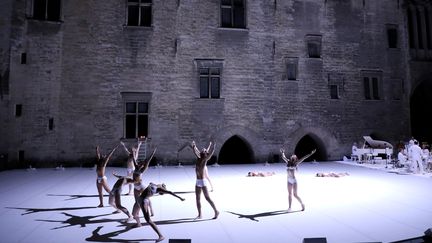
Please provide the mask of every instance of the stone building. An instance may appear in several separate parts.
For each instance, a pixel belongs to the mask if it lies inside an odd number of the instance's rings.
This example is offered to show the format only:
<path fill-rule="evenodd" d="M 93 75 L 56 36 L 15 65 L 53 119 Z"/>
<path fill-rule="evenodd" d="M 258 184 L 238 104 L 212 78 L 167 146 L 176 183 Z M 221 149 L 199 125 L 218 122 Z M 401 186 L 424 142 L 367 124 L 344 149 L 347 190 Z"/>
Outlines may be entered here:
<path fill-rule="evenodd" d="M 165 164 L 191 163 L 194 155 L 186 145 L 194 139 L 201 148 L 211 140 L 217 143 L 215 158 L 219 163 L 252 163 L 277 161 L 280 146 L 301 155 L 316 147 L 318 152 L 312 158 L 320 161 L 341 159 L 344 154 L 350 154 L 352 142 L 360 142 L 363 135 L 394 143 L 412 136 L 412 123 L 420 121 L 410 104 L 431 100 L 425 91 L 432 89 L 429 81 L 432 33 L 432 15 L 427 1 L 377 0 L 213 0 L 208 1 L 188 0 L 107 0 L 9 0 L 0 2 L 0 136 L 0 155 L 3 168 L 26 167 L 29 163 L 38 166 L 50 166 L 60 163 L 79 165 L 92 161 L 95 146 L 99 145 L 106 151 L 117 144 L 121 137 L 132 143 L 136 137 L 144 135 L 151 137 L 149 147 L 158 146 L 157 159 Z M 417 98 L 412 97 L 416 87 L 420 87 Z M 118 152 L 115 157 L 120 161 L 124 153 Z M 418 134 L 428 133 L 422 129 Z"/>

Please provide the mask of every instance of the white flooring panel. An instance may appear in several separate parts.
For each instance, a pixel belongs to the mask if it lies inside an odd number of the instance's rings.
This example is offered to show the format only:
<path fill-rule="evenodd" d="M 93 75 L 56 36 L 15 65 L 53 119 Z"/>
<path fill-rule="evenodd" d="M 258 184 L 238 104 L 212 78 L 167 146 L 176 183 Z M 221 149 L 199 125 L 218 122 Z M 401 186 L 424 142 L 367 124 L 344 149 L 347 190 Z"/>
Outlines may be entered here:
<path fill-rule="evenodd" d="M 403 175 L 392 173 L 382 167 L 361 165 L 349 162 L 302 163 L 297 174 L 299 185 L 299 195 L 306 205 L 306 210 L 301 213 L 299 203 L 293 199 L 293 212 L 287 213 L 286 171 L 283 164 L 223 165 L 219 167 L 209 166 L 209 173 L 215 188 L 211 195 L 220 213 L 219 219 L 212 220 L 213 211 L 202 195 L 203 220 L 194 220 L 196 213 L 194 189 L 195 177 L 193 166 L 173 167 L 152 167 L 143 176 L 145 182 L 166 183 L 168 189 L 187 199 L 183 202 L 169 195 L 155 196 L 152 200 L 155 213 L 153 220 L 166 238 L 163 242 L 167 242 L 171 239 L 190 239 L 196 243 L 221 242 L 284 242 L 301 243 L 304 238 L 326 237 L 328 243 L 371 242 L 389 242 L 422 236 L 425 230 L 432 227 L 432 175 Z M 84 168 L 67 168 L 63 170 L 48 169 L 0 171 L 0 228 L 1 242 L 153 242 L 158 236 L 147 224 L 139 228 L 132 228 L 133 223 L 124 223 L 125 214 L 111 214 L 114 210 L 108 206 L 108 196 L 104 196 L 105 208 L 96 208 L 98 200 L 95 182 L 96 176 L 94 169 Z M 316 172 L 349 172 L 349 176 L 338 178 L 315 178 Z M 112 172 L 125 173 L 125 168 L 107 167 L 107 173 L 109 186 L 115 182 Z M 248 171 L 276 172 L 275 176 L 263 177 L 246 177 Z M 134 200 L 132 196 L 122 196 L 122 204 L 131 211 Z"/>

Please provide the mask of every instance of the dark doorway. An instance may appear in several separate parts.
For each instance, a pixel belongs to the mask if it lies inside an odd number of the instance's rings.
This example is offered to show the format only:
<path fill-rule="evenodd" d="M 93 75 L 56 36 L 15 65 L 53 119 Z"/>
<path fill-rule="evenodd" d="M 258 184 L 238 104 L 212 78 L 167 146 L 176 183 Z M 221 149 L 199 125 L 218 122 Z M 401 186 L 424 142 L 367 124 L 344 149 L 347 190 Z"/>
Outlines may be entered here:
<path fill-rule="evenodd" d="M 415 89 L 412 95 L 410 100 L 411 122 L 411 129 L 413 137 L 417 139 L 418 141 L 432 143 L 432 118 L 430 108 L 428 107 L 432 102 L 432 81 L 424 81 Z"/>
<path fill-rule="evenodd" d="M 234 135 L 225 142 L 222 147 L 219 154 L 219 164 L 245 164 L 254 163 L 254 159 L 253 152 L 250 147 L 250 145 L 237 135 Z"/>
<path fill-rule="evenodd" d="M 322 143 L 320 139 L 313 135 L 309 134 L 310 135 L 306 135 L 301 139 L 300 140 L 295 148 L 295 154 L 296 154 L 298 158 L 300 158 L 311 152 L 314 148 L 317 151 L 312 156 L 305 160 L 306 161 L 326 161 L 327 159 L 325 148 Z"/>

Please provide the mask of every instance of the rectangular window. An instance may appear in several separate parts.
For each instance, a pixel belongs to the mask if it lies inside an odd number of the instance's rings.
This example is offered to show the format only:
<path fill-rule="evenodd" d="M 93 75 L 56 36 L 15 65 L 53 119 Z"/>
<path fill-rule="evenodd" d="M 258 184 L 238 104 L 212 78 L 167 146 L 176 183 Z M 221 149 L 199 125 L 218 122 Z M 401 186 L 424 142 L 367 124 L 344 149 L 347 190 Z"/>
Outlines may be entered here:
<path fill-rule="evenodd" d="M 363 81 L 364 95 L 366 100 L 380 100 L 381 98 L 381 75 L 377 73 L 378 74 L 374 74 L 373 73 L 369 74 L 364 74 L 363 77 Z"/>
<path fill-rule="evenodd" d="M 48 124 L 48 128 L 49 130 L 53 130 L 54 128 L 54 119 L 53 118 L 49 118 Z"/>
<path fill-rule="evenodd" d="M 286 71 L 287 79 L 290 80 L 297 80 L 298 70 L 298 58 L 294 57 L 291 57 L 286 59 Z"/>
<path fill-rule="evenodd" d="M 397 48 L 398 46 L 398 33 L 396 28 L 388 28 L 387 31 L 388 43 L 388 47 L 391 48 Z"/>
<path fill-rule="evenodd" d="M 148 122 L 149 104 L 146 102 L 125 102 L 125 138 L 137 138 L 143 136 L 148 136 Z"/>
<path fill-rule="evenodd" d="M 321 35 L 309 34 L 305 36 L 305 38 L 308 55 L 309 58 L 320 58 L 321 56 L 321 47 L 322 37 Z"/>
<path fill-rule="evenodd" d="M 199 76 L 200 82 L 200 98 L 220 98 L 220 68 L 215 67 L 213 68 L 200 68 L 199 72 L 200 78 Z"/>
<path fill-rule="evenodd" d="M 9 93 L 9 69 L 6 69 L 3 73 L 0 69 L 0 100 L 4 99 L 3 98 L 3 95 L 8 95 Z"/>
<path fill-rule="evenodd" d="M 221 27 L 232 28 L 244 28 L 246 27 L 245 20 L 245 5 L 244 0 L 221 0 Z"/>
<path fill-rule="evenodd" d="M 15 117 L 21 117 L 22 113 L 22 104 L 16 104 L 15 109 Z"/>
<path fill-rule="evenodd" d="M 21 64 L 26 64 L 27 62 L 27 54 L 25 53 L 21 53 Z"/>
<path fill-rule="evenodd" d="M 128 0 L 127 13 L 127 25 L 130 26 L 145 26 L 150 27 L 152 23 L 152 0 Z"/>
<path fill-rule="evenodd" d="M 23 150 L 19 150 L 18 153 L 18 160 L 21 164 L 22 163 L 25 161 L 25 151 Z"/>
<path fill-rule="evenodd" d="M 338 99 L 340 98 L 339 93 L 339 89 L 338 85 L 332 84 L 333 85 L 329 85 L 330 93 L 330 98 L 333 99 Z"/>
<path fill-rule="evenodd" d="M 59 21 L 60 19 L 61 7 L 61 0 L 34 0 L 33 3 L 33 18 L 35 19 L 42 20 L 55 21 Z"/>

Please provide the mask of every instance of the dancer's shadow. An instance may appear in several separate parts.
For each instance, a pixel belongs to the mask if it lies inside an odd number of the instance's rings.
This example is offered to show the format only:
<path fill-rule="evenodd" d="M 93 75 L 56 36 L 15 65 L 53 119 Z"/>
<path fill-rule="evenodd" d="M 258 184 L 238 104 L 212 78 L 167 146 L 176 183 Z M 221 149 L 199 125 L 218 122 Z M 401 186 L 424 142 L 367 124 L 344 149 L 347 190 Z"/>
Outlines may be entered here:
<path fill-rule="evenodd" d="M 66 201 L 69 200 L 73 200 L 83 198 L 96 198 L 100 196 L 98 195 L 79 195 L 77 194 L 73 195 L 75 194 L 70 195 L 60 194 L 47 194 L 47 196 L 65 197 L 71 197 L 67 199 L 63 199 Z M 103 197 L 107 197 L 110 195 L 103 195 Z"/>
<path fill-rule="evenodd" d="M 183 218 L 183 219 L 165 220 L 155 221 L 153 222 L 157 225 L 168 225 L 173 224 L 190 223 L 194 223 L 198 222 L 214 220 L 212 219 L 205 219 L 187 218 Z M 143 225 L 148 225 L 148 223 L 144 223 Z"/>
<path fill-rule="evenodd" d="M 278 215 L 291 213 L 295 212 L 299 212 L 301 210 L 296 211 L 292 211 L 290 212 L 286 210 L 281 210 L 277 211 L 274 211 L 261 213 L 255 214 L 243 214 L 227 211 L 229 213 L 236 215 L 240 218 L 245 218 L 249 219 L 253 221 L 259 222 L 260 221 L 255 218 L 264 217 L 273 216 Z"/>
<path fill-rule="evenodd" d="M 89 209 L 93 209 L 97 207 L 93 206 L 91 207 L 73 207 L 55 208 L 27 208 L 9 207 L 5 207 L 9 209 L 14 209 L 25 210 L 26 212 L 20 215 L 24 215 L 34 213 L 42 212 L 59 211 L 67 211 L 76 210 Z"/>
<path fill-rule="evenodd" d="M 192 194 L 193 193 L 194 195 L 195 191 L 184 191 L 182 192 L 173 192 L 176 194 Z"/>
<path fill-rule="evenodd" d="M 157 239 L 133 239 L 135 240 L 117 239 L 119 238 L 114 239 L 112 238 L 126 232 L 131 228 L 126 227 L 126 228 L 121 230 L 110 232 L 104 234 L 100 234 L 99 232 L 103 227 L 104 226 L 99 226 L 93 231 L 91 236 L 85 239 L 86 241 L 95 242 L 128 242 L 132 243 L 133 242 L 150 241 L 154 241 Z"/>
<path fill-rule="evenodd" d="M 35 221 L 49 222 L 65 224 L 65 225 L 53 228 L 51 229 L 53 230 L 58 229 L 75 226 L 79 225 L 82 227 L 86 227 L 86 225 L 93 224 L 99 224 L 118 221 L 119 220 L 109 219 L 105 219 L 91 220 L 91 219 L 104 216 L 113 215 L 111 214 L 106 214 L 90 216 L 78 216 L 63 212 L 61 213 L 70 218 L 63 221 L 61 220 L 47 220 L 39 219 Z"/>
<path fill-rule="evenodd" d="M 134 226 L 130 227 L 130 224 L 126 223 L 123 222 L 122 225 L 126 227 L 125 228 L 121 230 L 116 231 L 103 234 L 99 234 L 100 229 L 101 231 L 102 226 L 100 226 L 92 232 L 92 236 L 86 238 L 86 241 L 103 242 L 131 242 L 150 241 L 154 241 L 157 239 L 137 239 L 133 240 L 119 239 L 113 239 L 113 237 L 115 237 L 121 234 L 125 233 L 133 228 L 137 228 Z M 153 222 L 157 225 L 176 224 L 185 223 L 192 223 L 211 220 L 213 219 L 196 220 L 195 218 L 182 218 L 184 219 L 166 220 L 155 221 Z M 142 227 L 144 227 L 148 225 L 148 223 L 144 222 Z"/>

